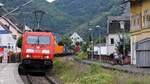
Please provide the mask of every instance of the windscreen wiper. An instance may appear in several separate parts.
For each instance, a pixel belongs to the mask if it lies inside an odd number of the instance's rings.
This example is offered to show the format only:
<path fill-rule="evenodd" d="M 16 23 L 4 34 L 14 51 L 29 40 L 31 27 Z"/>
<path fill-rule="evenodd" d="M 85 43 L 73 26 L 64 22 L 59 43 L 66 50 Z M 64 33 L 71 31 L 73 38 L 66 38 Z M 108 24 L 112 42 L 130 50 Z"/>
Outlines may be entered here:
<path fill-rule="evenodd" d="M 37 42 L 39 45 L 39 35 L 38 38 Z"/>

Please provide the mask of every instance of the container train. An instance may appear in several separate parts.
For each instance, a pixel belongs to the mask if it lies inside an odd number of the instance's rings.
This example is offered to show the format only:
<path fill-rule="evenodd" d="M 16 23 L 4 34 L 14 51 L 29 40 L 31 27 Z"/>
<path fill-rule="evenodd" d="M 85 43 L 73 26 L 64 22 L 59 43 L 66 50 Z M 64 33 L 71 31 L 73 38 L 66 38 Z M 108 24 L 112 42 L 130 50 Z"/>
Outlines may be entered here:
<path fill-rule="evenodd" d="M 25 32 L 22 36 L 22 43 L 21 58 L 21 62 L 18 69 L 19 69 L 19 73 L 24 74 L 22 73 L 29 72 L 45 72 L 50 69 L 51 69 L 53 65 L 53 61 L 52 61 L 54 57 L 55 51 L 55 42 L 54 35 L 50 32 Z"/>

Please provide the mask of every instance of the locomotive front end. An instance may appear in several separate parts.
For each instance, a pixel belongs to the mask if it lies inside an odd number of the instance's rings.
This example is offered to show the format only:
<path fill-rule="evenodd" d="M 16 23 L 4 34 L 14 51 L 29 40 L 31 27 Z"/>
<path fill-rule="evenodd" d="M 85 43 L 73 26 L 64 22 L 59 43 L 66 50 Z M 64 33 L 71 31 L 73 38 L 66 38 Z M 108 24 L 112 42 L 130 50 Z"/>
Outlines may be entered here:
<path fill-rule="evenodd" d="M 46 72 L 44 71 L 51 69 L 53 65 L 53 61 L 52 60 L 54 57 L 54 38 L 52 34 L 47 32 L 26 32 L 23 36 L 22 45 L 23 43 L 22 48 L 22 62 L 21 64 L 23 65 L 24 69 L 30 69 L 31 73 L 33 70 L 34 72 L 38 71 L 42 71 Z"/>

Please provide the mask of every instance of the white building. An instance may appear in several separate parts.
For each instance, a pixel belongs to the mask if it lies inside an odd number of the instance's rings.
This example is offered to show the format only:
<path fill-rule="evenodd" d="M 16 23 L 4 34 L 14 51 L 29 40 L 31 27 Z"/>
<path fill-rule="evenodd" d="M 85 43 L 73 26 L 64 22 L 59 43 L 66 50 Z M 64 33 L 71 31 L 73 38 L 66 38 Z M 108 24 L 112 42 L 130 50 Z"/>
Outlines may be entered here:
<path fill-rule="evenodd" d="M 16 45 L 16 42 L 20 36 L 21 36 L 23 32 L 28 31 L 32 31 L 28 26 L 21 24 L 20 23 L 16 21 L 14 17 L 10 15 L 6 16 L 0 17 L 0 24 L 1 30 L 4 30 L 0 32 L 1 41 L 2 41 L 0 45 L 0 46 L 8 44 L 6 45 L 8 46 L 12 46 L 14 51 L 15 46 L 13 45 Z M 4 14 L 8 13 L 4 7 L 0 6 L 0 16 L 4 15 Z M 16 51 L 20 51 L 19 47 L 18 49 L 17 47 L 18 50 Z"/>
<path fill-rule="evenodd" d="M 71 41 L 72 40 L 74 46 L 76 42 L 80 42 L 78 43 L 83 42 L 83 39 L 79 36 L 80 35 L 76 33 L 78 32 L 74 32 L 70 37 Z"/>
<path fill-rule="evenodd" d="M 0 24 L 0 47 L 3 48 L 9 48 L 10 50 L 15 52 L 16 48 L 16 38 L 13 37 L 10 31 L 6 29 L 2 26 Z"/>
<path fill-rule="evenodd" d="M 106 42 L 106 44 L 108 53 L 107 51 L 108 56 L 109 55 L 115 52 L 116 52 L 117 47 L 116 47 L 118 42 L 120 42 L 120 39 L 118 34 L 108 34 L 107 38 L 106 39 L 107 44 Z"/>
<path fill-rule="evenodd" d="M 107 52 L 108 50 L 107 54 L 109 55 L 115 52 L 116 52 L 117 46 L 120 41 L 120 40 L 122 37 L 122 33 L 124 32 L 128 33 L 130 28 L 130 20 L 129 16 L 110 16 L 109 18 L 108 16 L 107 25 L 107 35 L 106 40 Z M 126 30 L 121 29 L 120 22 L 123 21 L 124 21 L 124 29 Z"/>
<path fill-rule="evenodd" d="M 106 48 L 105 44 L 98 44 L 94 46 L 94 54 L 97 55 L 107 55 L 107 46 Z"/>

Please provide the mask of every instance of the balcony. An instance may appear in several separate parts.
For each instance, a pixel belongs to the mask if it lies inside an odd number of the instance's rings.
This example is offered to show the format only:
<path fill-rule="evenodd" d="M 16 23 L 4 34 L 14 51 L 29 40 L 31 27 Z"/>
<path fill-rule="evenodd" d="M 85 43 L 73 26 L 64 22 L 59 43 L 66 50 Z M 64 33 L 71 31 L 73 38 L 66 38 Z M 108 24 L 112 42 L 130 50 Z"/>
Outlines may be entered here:
<path fill-rule="evenodd" d="M 131 31 L 136 31 L 141 30 L 142 26 L 142 18 L 141 14 L 136 14 L 138 15 L 131 16 L 131 26 L 130 31 L 133 32 Z"/>

